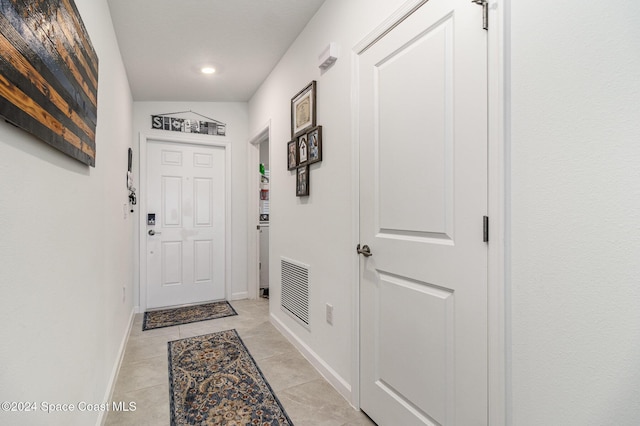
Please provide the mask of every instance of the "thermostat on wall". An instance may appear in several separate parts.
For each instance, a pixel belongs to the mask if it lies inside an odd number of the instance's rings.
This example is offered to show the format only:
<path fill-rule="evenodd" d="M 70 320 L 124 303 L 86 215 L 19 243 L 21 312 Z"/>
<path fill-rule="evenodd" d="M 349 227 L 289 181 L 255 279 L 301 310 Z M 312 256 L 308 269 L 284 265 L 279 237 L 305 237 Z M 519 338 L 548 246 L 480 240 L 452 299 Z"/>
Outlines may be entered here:
<path fill-rule="evenodd" d="M 318 57 L 319 61 L 319 65 L 318 65 L 321 70 L 325 70 L 332 66 L 336 61 L 339 55 L 339 46 L 336 42 L 331 42 L 323 51 Z"/>

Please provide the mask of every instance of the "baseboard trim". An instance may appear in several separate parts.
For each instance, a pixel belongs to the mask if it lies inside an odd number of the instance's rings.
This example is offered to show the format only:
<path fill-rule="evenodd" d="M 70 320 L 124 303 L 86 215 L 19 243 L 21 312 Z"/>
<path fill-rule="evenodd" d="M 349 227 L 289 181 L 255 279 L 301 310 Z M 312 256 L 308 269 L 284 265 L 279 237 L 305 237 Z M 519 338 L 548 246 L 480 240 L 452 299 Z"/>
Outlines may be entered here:
<path fill-rule="evenodd" d="M 111 403 L 115 386 L 124 356 L 125 350 L 132 328 L 137 308 L 133 307 L 130 314 L 129 323 L 127 330 L 122 339 L 120 344 L 118 356 L 111 373 L 105 395 L 103 401 L 111 405 Z M 106 411 L 100 411 L 99 414 L 96 425 L 99 426 L 103 426 L 107 418 L 108 410 Z"/>
<path fill-rule="evenodd" d="M 350 385 L 334 370 L 323 360 L 306 344 L 297 337 L 285 324 L 272 314 L 270 314 L 270 320 L 274 327 L 284 335 L 302 354 L 312 365 L 345 399 L 349 404 L 353 406 L 351 402 L 352 398 L 352 390 Z"/>
<path fill-rule="evenodd" d="M 233 293 L 231 299 L 232 300 L 241 300 L 248 299 L 249 294 L 248 291 L 244 291 L 244 292 Z"/>

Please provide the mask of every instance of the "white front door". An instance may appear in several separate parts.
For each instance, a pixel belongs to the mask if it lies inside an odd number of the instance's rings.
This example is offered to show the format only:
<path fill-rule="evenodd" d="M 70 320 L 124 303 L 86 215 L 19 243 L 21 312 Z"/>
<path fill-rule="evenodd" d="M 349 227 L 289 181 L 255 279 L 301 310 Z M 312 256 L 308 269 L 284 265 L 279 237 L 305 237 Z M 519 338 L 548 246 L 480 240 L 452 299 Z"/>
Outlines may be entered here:
<path fill-rule="evenodd" d="M 487 243 L 483 242 L 483 216 L 487 214 L 487 58 L 486 33 L 482 28 L 481 8 L 466 0 L 429 0 L 359 54 L 360 244 L 369 246 L 372 256 L 360 256 L 360 330 L 361 408 L 380 425 L 487 425 Z"/>
<path fill-rule="evenodd" d="M 147 147 L 147 261 L 147 308 L 153 308 L 225 299 L 225 192 L 226 164 L 224 148 L 176 143 L 169 143 L 150 140 Z"/>

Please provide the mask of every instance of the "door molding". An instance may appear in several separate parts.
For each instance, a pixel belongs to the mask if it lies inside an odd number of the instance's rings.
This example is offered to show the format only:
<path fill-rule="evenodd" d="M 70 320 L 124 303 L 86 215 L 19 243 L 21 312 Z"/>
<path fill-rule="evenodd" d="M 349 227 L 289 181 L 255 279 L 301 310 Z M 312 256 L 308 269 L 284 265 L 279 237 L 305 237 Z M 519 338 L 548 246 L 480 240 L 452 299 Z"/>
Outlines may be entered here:
<path fill-rule="evenodd" d="M 488 424 L 499 426 L 511 424 L 509 417 L 510 409 L 510 398 L 508 366 L 509 359 L 508 336 L 509 331 L 507 289 L 508 266 L 507 257 L 508 253 L 507 240 L 508 235 L 507 188 L 509 186 L 506 125 L 508 120 L 506 115 L 509 81 L 505 71 L 507 60 L 509 15 L 507 9 L 509 1 L 499 0 L 489 0 L 488 63 L 488 213 L 491 221 L 488 251 L 488 395 Z"/>
<path fill-rule="evenodd" d="M 247 290 L 249 299 L 255 299 L 259 298 L 259 277 L 260 271 L 258 267 L 259 259 L 259 234 L 254 232 L 259 224 L 259 218 L 257 214 L 259 210 L 259 201 L 257 195 L 260 189 L 259 184 L 259 171 L 252 165 L 259 164 L 259 156 L 260 144 L 270 140 L 271 130 L 271 123 L 270 120 L 248 141 L 247 159 L 248 163 L 248 208 L 247 221 L 248 231 L 247 252 L 248 286 Z"/>
<path fill-rule="evenodd" d="M 147 254 L 146 221 L 147 203 L 146 199 L 147 193 L 147 148 L 149 141 L 156 141 L 180 144 L 216 147 L 222 147 L 225 151 L 225 300 L 231 300 L 232 290 L 231 246 L 232 242 L 231 233 L 231 176 L 231 152 L 232 146 L 231 141 L 214 136 L 192 135 L 177 133 L 171 136 L 139 132 L 139 202 L 138 206 L 139 216 L 138 232 L 139 258 L 139 296 L 140 312 L 146 311 L 148 305 L 147 300 Z"/>
<path fill-rule="evenodd" d="M 507 224 L 506 188 L 508 184 L 506 146 L 506 111 L 508 78 L 505 74 L 505 56 L 508 49 L 508 15 L 505 10 L 507 1 L 489 0 L 489 27 L 487 44 L 488 70 L 488 211 L 491 222 L 488 254 L 488 425 L 503 426 L 508 425 L 509 401 L 509 380 L 507 366 L 508 320 L 506 292 L 507 276 L 506 248 Z M 359 56 L 429 0 L 409 0 L 351 49 L 352 77 L 351 109 L 352 123 L 352 224 L 352 248 L 359 243 L 360 216 L 359 199 L 359 105 L 358 101 L 359 73 Z M 360 409 L 360 309 L 359 305 L 360 295 L 359 257 L 354 255 L 352 263 L 352 346 L 351 405 Z"/>

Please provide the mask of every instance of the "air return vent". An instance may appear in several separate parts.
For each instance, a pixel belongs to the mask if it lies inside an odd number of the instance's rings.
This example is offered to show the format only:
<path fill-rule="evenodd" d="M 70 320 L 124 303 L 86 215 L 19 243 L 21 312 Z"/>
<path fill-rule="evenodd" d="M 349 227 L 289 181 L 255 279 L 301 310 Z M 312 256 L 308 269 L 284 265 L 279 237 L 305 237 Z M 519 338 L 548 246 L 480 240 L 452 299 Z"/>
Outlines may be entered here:
<path fill-rule="evenodd" d="M 281 258 L 281 281 L 282 285 L 281 306 L 283 310 L 291 315 L 308 328 L 309 324 L 309 266 L 289 259 Z"/>

